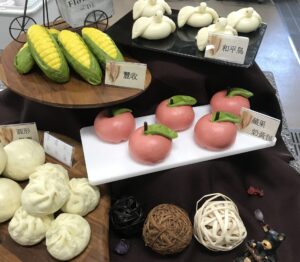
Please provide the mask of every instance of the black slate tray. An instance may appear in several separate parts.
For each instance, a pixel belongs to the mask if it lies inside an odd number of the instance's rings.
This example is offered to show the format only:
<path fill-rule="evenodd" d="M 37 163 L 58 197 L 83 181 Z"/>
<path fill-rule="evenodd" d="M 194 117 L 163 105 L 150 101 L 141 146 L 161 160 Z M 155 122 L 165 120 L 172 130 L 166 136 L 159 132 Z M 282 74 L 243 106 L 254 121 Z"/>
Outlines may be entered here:
<path fill-rule="evenodd" d="M 201 60 L 221 64 L 239 67 L 249 67 L 253 64 L 265 32 L 267 27 L 268 26 L 264 23 L 254 32 L 247 34 L 238 34 L 241 36 L 249 37 L 249 45 L 245 59 L 244 64 L 240 64 L 206 58 L 204 56 L 204 51 L 199 51 L 196 45 L 195 37 L 199 29 L 188 26 L 187 25 L 182 28 L 177 28 L 175 32 L 165 39 L 159 40 L 147 40 L 142 38 L 138 38 L 133 40 L 131 38 L 132 28 L 134 21 L 132 17 L 132 11 L 131 11 L 113 25 L 106 31 L 118 45 L 127 47 L 136 48 L 157 52 L 166 53 L 172 55 L 184 57 L 192 59 Z M 168 16 L 177 24 L 177 18 L 178 10 L 172 10 L 172 15 Z"/>

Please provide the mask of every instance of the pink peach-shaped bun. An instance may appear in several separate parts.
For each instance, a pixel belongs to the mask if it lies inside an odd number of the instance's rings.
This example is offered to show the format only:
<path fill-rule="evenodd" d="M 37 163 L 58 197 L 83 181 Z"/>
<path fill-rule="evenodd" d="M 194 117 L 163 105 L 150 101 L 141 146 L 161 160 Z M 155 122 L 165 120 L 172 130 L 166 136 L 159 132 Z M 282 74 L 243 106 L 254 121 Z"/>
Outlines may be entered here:
<path fill-rule="evenodd" d="M 169 101 L 168 99 L 163 101 L 157 106 L 156 113 L 155 112 L 156 117 L 156 121 L 161 124 L 165 125 L 170 128 L 176 131 L 182 131 L 187 129 L 192 125 L 194 118 L 195 114 L 192 106 L 186 105 L 182 106 L 170 107 L 168 105 Z"/>
<path fill-rule="evenodd" d="M 227 92 L 228 91 L 224 90 L 214 94 L 210 101 L 211 111 L 214 112 L 220 111 L 232 113 L 239 116 L 240 114 L 241 107 L 250 108 L 250 103 L 248 99 L 242 96 L 237 96 L 227 97 Z"/>
<path fill-rule="evenodd" d="M 237 128 L 235 124 L 230 122 L 212 122 L 211 120 L 212 114 L 207 114 L 198 120 L 194 128 L 194 137 L 196 142 L 199 146 L 209 150 L 216 151 L 222 150 L 227 148 L 231 146 L 235 141 L 237 133 Z"/>
<path fill-rule="evenodd" d="M 144 127 L 140 127 L 133 132 L 130 137 L 128 144 L 129 148 L 129 152 L 132 158 L 136 161 L 143 164 L 153 164 L 162 161 L 167 157 L 171 150 L 172 144 L 172 140 L 160 135 L 148 135 L 144 134 Z"/>
<path fill-rule="evenodd" d="M 108 117 L 106 112 L 102 111 L 96 117 L 94 122 L 94 126 L 96 134 L 100 139 L 106 142 L 113 143 L 119 143 L 123 141 L 127 141 L 130 135 L 135 129 L 135 120 L 132 114 L 129 112 L 122 113 L 116 116 Z"/>

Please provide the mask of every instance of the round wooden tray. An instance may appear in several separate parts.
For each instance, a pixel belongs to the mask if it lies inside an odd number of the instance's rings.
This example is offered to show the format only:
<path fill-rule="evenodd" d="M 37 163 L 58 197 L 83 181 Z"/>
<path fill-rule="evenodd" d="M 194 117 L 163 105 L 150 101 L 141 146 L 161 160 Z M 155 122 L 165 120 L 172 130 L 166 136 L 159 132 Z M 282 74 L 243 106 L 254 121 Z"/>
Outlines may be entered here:
<path fill-rule="evenodd" d="M 110 198 L 107 185 L 100 185 L 100 191 L 101 197 L 100 202 L 97 208 L 86 216 L 85 217 L 90 224 L 92 233 L 90 242 L 84 252 L 78 256 L 72 261 L 88 261 L 103 262 L 109 261 L 108 239 L 109 223 L 109 218 Z M 29 247 L 25 247 L 18 244 L 11 239 L 8 232 L 8 222 L 0 223 L 0 257 L 2 262 L 19 262 L 21 261 L 26 262 L 37 261 L 41 262 L 56 261 L 47 251 L 45 240 L 36 245 Z M 46 158 L 46 162 L 57 163 L 61 164 L 68 170 L 70 178 L 88 177 L 87 176 L 82 147 L 79 143 L 67 137 L 61 135 L 53 134 L 58 138 L 73 146 L 74 146 L 73 163 L 73 167 L 71 168 L 59 162 L 53 158 L 47 155 Z M 20 183 L 24 188 L 28 181 Z M 40 132 L 41 141 L 43 136 Z"/>
<path fill-rule="evenodd" d="M 17 72 L 14 66 L 14 59 L 17 52 L 21 48 L 22 44 L 13 41 L 5 48 L 2 54 L 2 61 L 5 79 L 4 80 L 10 89 L 20 95 L 31 100 L 45 104 L 58 107 L 75 108 L 88 108 L 109 106 L 130 100 L 144 92 L 149 86 L 151 82 L 151 72 L 147 69 L 144 89 L 145 90 L 111 86 L 102 84 L 98 86 L 93 86 L 87 83 L 76 74 L 71 71 L 71 77 L 69 82 L 64 84 L 59 84 L 47 79 L 45 75 L 36 66 L 33 71 L 25 75 L 22 75 Z M 126 60 L 136 62 L 135 60 L 127 58 Z"/>

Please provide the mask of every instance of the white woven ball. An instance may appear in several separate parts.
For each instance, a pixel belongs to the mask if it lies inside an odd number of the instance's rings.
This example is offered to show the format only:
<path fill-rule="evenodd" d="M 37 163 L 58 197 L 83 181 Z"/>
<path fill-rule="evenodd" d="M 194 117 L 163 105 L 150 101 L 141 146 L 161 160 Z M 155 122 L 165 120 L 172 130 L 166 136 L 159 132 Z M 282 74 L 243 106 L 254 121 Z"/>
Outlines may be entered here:
<path fill-rule="evenodd" d="M 248 234 L 243 223 L 239 215 L 237 207 L 231 199 L 224 195 L 219 193 L 205 195 L 197 201 L 196 208 L 196 213 L 194 219 L 194 235 L 198 242 L 200 243 L 210 250 L 215 251 L 229 251 L 241 244 Z M 198 208 L 199 203 L 206 199 L 201 208 Z"/>

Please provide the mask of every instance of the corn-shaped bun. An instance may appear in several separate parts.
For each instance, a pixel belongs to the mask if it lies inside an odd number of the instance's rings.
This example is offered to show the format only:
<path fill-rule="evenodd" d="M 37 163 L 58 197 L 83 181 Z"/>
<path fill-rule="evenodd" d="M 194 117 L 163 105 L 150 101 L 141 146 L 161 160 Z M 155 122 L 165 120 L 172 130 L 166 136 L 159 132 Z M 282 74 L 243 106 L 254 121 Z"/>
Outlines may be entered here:
<path fill-rule="evenodd" d="M 102 73 L 101 69 L 96 59 L 80 36 L 76 33 L 72 32 L 68 30 L 62 30 L 58 36 L 58 41 L 60 45 L 67 60 L 73 69 L 84 79 L 89 83 L 93 85 L 97 85 L 101 83 Z"/>
<path fill-rule="evenodd" d="M 82 36 L 84 40 L 90 49 L 104 68 L 107 60 L 120 61 L 124 61 L 124 60 L 123 56 L 118 48 L 112 39 L 106 34 L 99 30 L 95 28 L 93 28 L 87 27 L 82 29 Z"/>
<path fill-rule="evenodd" d="M 18 52 L 15 57 L 14 61 L 14 65 L 17 71 L 21 74 L 25 74 L 29 72 L 33 67 L 35 63 L 30 51 L 30 49 L 28 43 L 25 43 L 22 47 Z"/>
<path fill-rule="evenodd" d="M 48 30 L 53 37 L 54 37 L 57 42 L 58 39 L 58 35 L 60 32 L 60 31 L 54 28 L 52 28 L 48 29 Z"/>
<path fill-rule="evenodd" d="M 46 28 L 40 25 L 32 25 L 27 32 L 27 37 L 29 46 L 33 57 L 36 63 L 48 78 L 56 82 L 61 83 L 67 82 L 69 79 L 69 68 L 63 54 L 53 36 L 49 32 Z"/>

